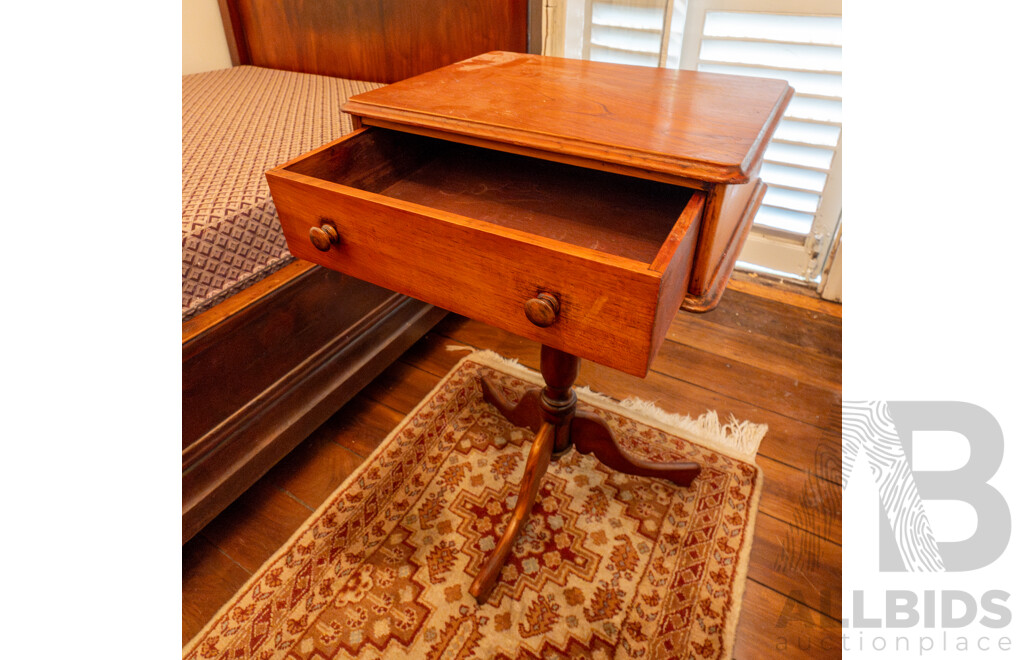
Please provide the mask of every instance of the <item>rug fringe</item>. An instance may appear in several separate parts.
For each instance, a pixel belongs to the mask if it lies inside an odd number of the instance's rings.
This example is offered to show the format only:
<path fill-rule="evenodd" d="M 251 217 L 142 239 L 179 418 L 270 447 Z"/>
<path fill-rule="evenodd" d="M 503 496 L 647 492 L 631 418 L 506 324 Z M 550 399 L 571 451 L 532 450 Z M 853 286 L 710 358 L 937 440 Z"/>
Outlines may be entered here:
<path fill-rule="evenodd" d="M 716 411 L 709 410 L 695 420 L 689 416 L 665 411 L 654 403 L 633 396 L 621 401 L 579 385 L 575 390 L 579 399 L 587 403 L 622 412 L 628 411 L 630 415 L 649 425 L 669 433 L 684 433 L 718 451 L 740 459 L 753 461 L 760 445 L 768 430 L 768 425 L 739 420 L 731 413 L 727 422 L 722 423 Z M 505 371 L 538 385 L 544 384 L 540 374 L 512 359 L 506 358 L 490 350 L 478 350 L 450 345 L 447 350 L 458 350 L 463 349 L 473 351 L 462 360 L 470 360 Z"/>
<path fill-rule="evenodd" d="M 691 430 L 700 434 L 703 438 L 714 439 L 746 457 L 753 458 L 756 454 L 760 444 L 768 429 L 767 425 L 738 419 L 731 413 L 726 424 L 721 422 L 716 411 L 708 410 L 696 419 L 676 413 L 667 412 L 651 402 L 631 397 L 621 401 L 622 407 L 647 416 L 668 425 Z"/>
<path fill-rule="evenodd" d="M 479 362 L 486 361 L 503 365 L 510 368 L 518 374 L 523 370 L 527 372 L 534 373 L 522 364 L 516 359 L 512 358 L 507 358 L 493 351 L 485 349 L 478 349 L 468 346 L 450 344 L 446 346 L 446 350 L 453 352 L 464 351 L 469 351 L 470 355 L 463 359 L 472 358 Z"/>

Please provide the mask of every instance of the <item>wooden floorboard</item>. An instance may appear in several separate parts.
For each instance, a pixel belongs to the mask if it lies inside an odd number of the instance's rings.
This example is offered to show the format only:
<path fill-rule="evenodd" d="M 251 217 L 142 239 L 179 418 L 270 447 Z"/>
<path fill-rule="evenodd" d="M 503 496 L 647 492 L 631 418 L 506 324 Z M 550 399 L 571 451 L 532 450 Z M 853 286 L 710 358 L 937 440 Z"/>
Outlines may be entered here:
<path fill-rule="evenodd" d="M 807 303 L 748 284 L 728 289 L 718 309 L 699 315 L 679 313 L 649 375 L 642 380 L 589 362 L 583 363 L 579 383 L 618 399 L 634 396 L 652 401 L 667 411 L 696 416 L 710 410 L 769 426 L 757 459 L 766 477 L 737 632 L 736 658 L 818 658 L 835 656 L 840 647 L 841 567 L 841 308 L 817 301 Z M 491 350 L 536 369 L 540 366 L 538 344 L 461 317 L 449 316 L 322 426 L 182 549 L 182 642 L 189 640 L 361 463 L 465 353 L 464 347 Z"/>
<path fill-rule="evenodd" d="M 723 297 L 719 307 L 697 317 L 712 323 L 748 331 L 764 337 L 767 341 L 799 346 L 838 358 L 842 354 L 841 331 L 842 323 L 841 318 L 780 303 L 748 293 L 731 291 Z"/>
<path fill-rule="evenodd" d="M 207 540 L 201 534 L 190 540 L 182 549 L 182 639 L 183 645 L 216 614 L 224 603 L 245 584 L 251 574 L 215 545 Z"/>
<path fill-rule="evenodd" d="M 767 370 L 778 376 L 831 389 L 841 389 L 842 363 L 840 358 L 822 353 L 808 347 L 769 341 L 762 335 L 749 330 L 720 325 L 709 328 L 709 321 L 698 315 L 682 314 L 676 316 L 669 329 L 668 339 L 678 343 L 718 355 L 724 359 Z"/>

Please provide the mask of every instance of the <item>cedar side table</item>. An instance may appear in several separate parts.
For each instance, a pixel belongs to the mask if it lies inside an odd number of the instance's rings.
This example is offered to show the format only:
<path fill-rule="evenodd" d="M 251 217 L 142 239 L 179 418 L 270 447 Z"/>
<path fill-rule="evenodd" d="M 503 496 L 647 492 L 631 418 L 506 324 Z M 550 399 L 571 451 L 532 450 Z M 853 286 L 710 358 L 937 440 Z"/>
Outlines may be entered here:
<path fill-rule="evenodd" d="M 583 357 L 643 378 L 677 310 L 706 311 L 717 304 L 766 188 L 757 176 L 764 151 L 793 93 L 785 81 L 609 64 L 494 51 L 351 98 L 343 109 L 352 115 L 356 131 L 266 173 L 291 253 L 302 258 L 540 342 L 545 387 L 532 390 L 514 407 L 489 382 L 482 383 L 484 397 L 513 423 L 536 432 L 510 524 L 469 590 L 484 603 L 528 514 L 549 461 L 574 446 L 616 470 L 689 484 L 701 470 L 695 463 L 657 464 L 635 460 L 622 451 L 602 419 L 577 410 L 573 386 Z"/>

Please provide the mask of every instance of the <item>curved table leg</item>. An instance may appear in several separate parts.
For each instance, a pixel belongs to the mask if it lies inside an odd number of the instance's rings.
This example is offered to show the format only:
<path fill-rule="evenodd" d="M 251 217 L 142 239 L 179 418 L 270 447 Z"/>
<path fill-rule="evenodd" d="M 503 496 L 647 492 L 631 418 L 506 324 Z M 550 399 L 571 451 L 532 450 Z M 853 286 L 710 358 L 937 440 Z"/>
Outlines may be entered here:
<path fill-rule="evenodd" d="M 539 432 L 543 421 L 540 403 L 541 388 L 532 388 L 526 391 L 517 404 L 513 406 L 490 380 L 480 377 L 484 400 L 497 408 L 499 412 L 515 426 L 529 428 L 536 433 Z"/>
<path fill-rule="evenodd" d="M 551 460 L 574 446 L 582 454 L 592 453 L 602 463 L 622 473 L 666 479 L 681 486 L 688 486 L 700 474 L 700 466 L 694 462 L 656 463 L 634 458 L 625 453 L 604 420 L 595 414 L 578 411 L 573 385 L 579 371 L 580 358 L 544 345 L 541 354 L 541 370 L 545 383 L 544 389 L 530 388 L 514 407 L 491 382 L 481 379 L 484 400 L 496 407 L 500 413 L 514 425 L 529 428 L 536 433 L 528 456 L 515 507 L 509 524 L 495 548 L 485 561 L 469 590 L 480 605 L 489 597 L 515 540 L 527 520 L 543 477 Z"/>
<path fill-rule="evenodd" d="M 576 450 L 582 454 L 592 453 L 603 464 L 622 473 L 666 479 L 678 485 L 687 486 L 700 474 L 700 466 L 693 462 L 657 463 L 634 458 L 625 453 L 615 438 L 613 433 L 602 418 L 592 413 L 577 411 L 571 422 L 571 437 Z"/>
<path fill-rule="evenodd" d="M 519 490 L 518 498 L 509 524 L 494 550 L 484 563 L 469 589 L 479 604 L 483 604 L 489 596 L 499 576 L 505 561 L 519 532 L 526 522 L 535 499 L 542 479 L 550 461 L 555 434 L 555 427 L 549 423 L 543 423 L 533 442 L 527 460 Z"/>

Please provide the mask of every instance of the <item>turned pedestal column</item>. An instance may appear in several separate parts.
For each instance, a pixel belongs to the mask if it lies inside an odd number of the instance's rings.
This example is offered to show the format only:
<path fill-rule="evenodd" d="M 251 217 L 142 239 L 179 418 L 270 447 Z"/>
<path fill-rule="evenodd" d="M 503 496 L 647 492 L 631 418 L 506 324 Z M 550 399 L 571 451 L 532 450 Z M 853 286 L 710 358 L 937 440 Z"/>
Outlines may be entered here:
<path fill-rule="evenodd" d="M 481 603 L 485 602 L 494 586 L 515 540 L 527 520 L 544 474 L 552 458 L 556 459 L 574 446 L 582 454 L 592 453 L 600 462 L 623 473 L 666 479 L 681 486 L 688 486 L 700 472 L 700 466 L 694 462 L 656 463 L 635 459 L 624 452 L 606 423 L 596 415 L 576 410 L 577 399 L 573 386 L 579 372 L 580 358 L 545 345 L 541 352 L 541 371 L 546 387 L 529 389 L 514 406 L 487 379 L 481 379 L 484 399 L 496 407 L 503 416 L 516 426 L 529 428 L 536 433 L 529 452 L 517 499 L 509 525 L 470 587 L 470 593 Z"/>

